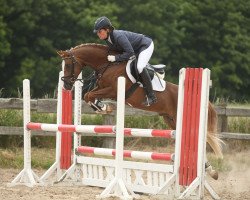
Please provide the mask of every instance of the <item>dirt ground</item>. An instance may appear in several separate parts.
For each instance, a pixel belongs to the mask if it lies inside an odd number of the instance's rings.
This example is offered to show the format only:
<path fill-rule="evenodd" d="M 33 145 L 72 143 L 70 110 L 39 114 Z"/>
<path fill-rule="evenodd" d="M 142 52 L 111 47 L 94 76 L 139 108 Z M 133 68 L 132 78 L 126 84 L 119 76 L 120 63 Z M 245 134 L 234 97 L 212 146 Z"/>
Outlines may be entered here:
<path fill-rule="evenodd" d="M 42 187 L 38 187 L 30 188 L 24 186 L 8 187 L 7 184 L 11 182 L 16 176 L 20 171 L 16 169 L 0 169 L 0 200 L 62 200 L 66 199 L 72 200 L 76 199 L 83 200 L 89 200 L 96 199 L 96 195 L 100 194 L 103 190 L 103 188 L 92 187 L 84 186 L 72 186 L 68 187 L 64 186 Z M 223 200 L 250 200 L 250 151 L 246 151 L 244 152 L 236 153 L 233 155 L 227 155 L 226 158 L 228 162 L 229 169 L 224 172 L 220 172 L 219 176 L 219 180 L 215 181 L 210 179 L 208 180 L 210 184 L 221 198 Z M 141 195 L 140 199 L 145 200 L 155 200 L 170 199 L 163 196 L 153 196 Z M 205 200 L 213 199 L 206 194 Z M 41 174 L 41 171 L 34 170 L 37 174 Z M 118 199 L 116 198 L 108 198 L 111 199 Z"/>

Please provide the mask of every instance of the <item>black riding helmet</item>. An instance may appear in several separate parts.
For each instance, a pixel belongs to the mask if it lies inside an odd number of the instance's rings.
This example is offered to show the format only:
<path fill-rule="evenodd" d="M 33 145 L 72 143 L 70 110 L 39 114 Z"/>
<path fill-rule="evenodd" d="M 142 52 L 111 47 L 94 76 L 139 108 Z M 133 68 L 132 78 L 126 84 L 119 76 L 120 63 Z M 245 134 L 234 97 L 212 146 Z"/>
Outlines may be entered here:
<path fill-rule="evenodd" d="M 96 33 L 101 29 L 106 28 L 110 28 L 114 29 L 111 22 L 107 17 L 104 16 L 99 18 L 95 21 L 94 28 L 93 32 Z"/>

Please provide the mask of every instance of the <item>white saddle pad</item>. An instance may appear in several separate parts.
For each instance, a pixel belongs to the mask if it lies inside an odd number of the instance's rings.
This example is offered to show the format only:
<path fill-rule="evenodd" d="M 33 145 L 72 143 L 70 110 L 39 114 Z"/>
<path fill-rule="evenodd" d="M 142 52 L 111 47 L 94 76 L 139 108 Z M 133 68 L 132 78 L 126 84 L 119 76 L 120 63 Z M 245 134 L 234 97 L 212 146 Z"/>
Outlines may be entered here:
<path fill-rule="evenodd" d="M 166 82 L 163 80 L 158 78 L 157 75 L 154 75 L 154 79 L 153 77 L 152 82 L 153 90 L 156 91 L 164 91 L 166 86 Z M 129 60 L 127 63 L 126 68 L 126 72 L 129 78 L 132 82 L 133 83 L 137 82 L 136 81 L 136 79 L 132 76 L 130 68 L 130 65 L 133 60 Z M 141 85 L 140 83 L 140 87 L 143 87 L 142 83 Z"/>

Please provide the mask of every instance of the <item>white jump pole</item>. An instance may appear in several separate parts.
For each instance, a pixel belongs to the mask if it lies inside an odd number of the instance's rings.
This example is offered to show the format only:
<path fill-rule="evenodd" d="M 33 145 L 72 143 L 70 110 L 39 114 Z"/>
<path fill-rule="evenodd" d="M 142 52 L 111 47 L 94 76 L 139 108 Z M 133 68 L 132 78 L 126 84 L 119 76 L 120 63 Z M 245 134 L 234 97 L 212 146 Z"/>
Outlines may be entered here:
<path fill-rule="evenodd" d="M 182 68 L 179 72 L 178 96 L 177 113 L 177 124 L 176 129 L 175 144 L 175 148 L 174 167 L 174 172 L 173 174 L 160 190 L 159 189 L 158 194 L 163 194 L 174 184 L 175 184 L 174 196 L 176 197 L 180 196 L 180 188 L 178 183 L 179 177 L 179 172 L 180 158 L 179 156 L 181 147 L 182 131 L 183 110 L 184 100 L 184 84 L 186 68 Z"/>
<path fill-rule="evenodd" d="M 62 174 L 62 170 L 60 169 L 60 165 L 61 147 L 61 132 L 57 130 L 56 133 L 56 156 L 54 164 L 40 177 L 40 181 L 43 182 L 44 185 L 46 181 L 55 171 L 56 175 L 56 179 L 58 179 L 60 178 Z M 57 93 L 57 125 L 62 124 L 62 92 L 63 84 L 61 79 L 63 76 L 63 72 L 62 70 L 59 74 L 58 86 Z M 64 64 L 64 60 L 62 64 L 63 66 Z"/>
<path fill-rule="evenodd" d="M 24 168 L 17 176 L 8 186 L 25 185 L 29 187 L 32 187 L 38 183 L 39 177 L 32 171 L 31 166 L 31 131 L 27 129 L 26 125 L 30 122 L 30 82 L 28 79 L 24 79 L 26 80 L 23 80 L 23 118 L 24 140 Z"/>
<path fill-rule="evenodd" d="M 116 129 L 116 147 L 115 168 L 115 177 L 106 188 L 98 197 L 99 198 L 105 198 L 114 196 L 123 199 L 129 199 L 138 198 L 138 194 L 137 196 L 129 186 L 124 182 L 123 177 L 123 158 L 124 136 L 124 127 L 125 105 L 125 78 L 123 77 L 119 77 L 118 79 L 117 96 L 117 103 L 118 107 L 117 108 Z"/>

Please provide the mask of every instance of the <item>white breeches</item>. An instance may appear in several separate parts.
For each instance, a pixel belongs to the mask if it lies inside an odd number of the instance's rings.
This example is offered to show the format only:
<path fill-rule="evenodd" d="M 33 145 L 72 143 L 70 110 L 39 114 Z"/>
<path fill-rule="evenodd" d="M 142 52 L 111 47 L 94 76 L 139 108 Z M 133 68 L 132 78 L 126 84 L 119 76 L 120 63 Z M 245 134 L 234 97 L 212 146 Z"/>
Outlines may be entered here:
<path fill-rule="evenodd" d="M 153 53 L 154 49 L 154 44 L 155 43 L 151 42 L 150 46 L 146 49 L 141 52 L 138 57 L 137 66 L 137 67 L 139 74 L 141 73 L 146 66 L 150 59 Z"/>

